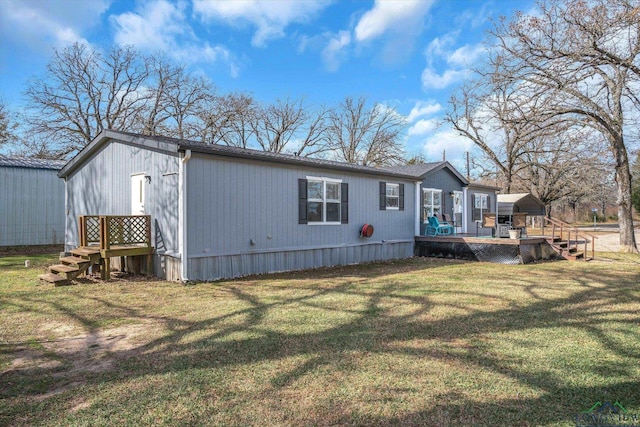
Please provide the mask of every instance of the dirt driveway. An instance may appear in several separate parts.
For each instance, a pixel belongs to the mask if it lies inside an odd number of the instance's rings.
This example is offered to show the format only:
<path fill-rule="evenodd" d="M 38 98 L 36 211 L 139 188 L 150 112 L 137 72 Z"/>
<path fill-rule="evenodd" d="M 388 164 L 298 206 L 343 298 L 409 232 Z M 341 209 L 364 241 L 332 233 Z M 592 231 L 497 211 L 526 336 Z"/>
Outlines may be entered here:
<path fill-rule="evenodd" d="M 620 238 L 618 230 L 614 230 L 609 233 L 597 234 L 598 239 L 595 242 L 595 247 L 596 251 L 609 252 L 618 252 L 620 249 Z M 636 235 L 636 242 L 640 242 L 640 231 L 636 229 L 635 237 Z"/>

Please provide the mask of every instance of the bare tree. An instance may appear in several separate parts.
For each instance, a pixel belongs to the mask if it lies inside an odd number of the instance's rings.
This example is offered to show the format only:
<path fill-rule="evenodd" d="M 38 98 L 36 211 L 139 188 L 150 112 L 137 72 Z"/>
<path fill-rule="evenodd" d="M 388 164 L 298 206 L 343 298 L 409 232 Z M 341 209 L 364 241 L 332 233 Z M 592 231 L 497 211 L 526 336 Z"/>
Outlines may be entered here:
<path fill-rule="evenodd" d="M 15 132 L 18 126 L 18 125 L 14 118 L 12 112 L 8 108 L 4 100 L 0 98 L 0 146 L 5 144 L 10 143 L 15 140 L 16 136 Z"/>
<path fill-rule="evenodd" d="M 639 215 L 640 213 L 640 150 L 638 150 L 634 161 L 631 166 L 632 180 L 632 204 Z"/>
<path fill-rule="evenodd" d="M 142 88 L 148 76 L 148 69 L 135 50 L 129 47 L 113 47 L 103 54 L 83 44 L 77 43 L 62 50 L 56 50 L 52 59 L 47 66 L 47 78 L 31 80 L 25 92 L 33 113 L 29 116 L 28 122 L 33 132 L 45 139 L 65 141 L 58 154 L 62 157 L 81 149 L 105 128 L 124 130 L 131 130 L 134 126 L 135 119 L 145 104 L 146 98 Z"/>
<path fill-rule="evenodd" d="M 540 110 L 525 112 L 525 120 L 544 121 L 564 121 L 572 124 L 579 123 L 600 132 L 607 142 L 614 161 L 620 229 L 620 243 L 623 251 L 638 252 L 634 234 L 631 204 L 631 178 L 625 136 L 632 117 L 630 110 L 640 105 L 633 89 L 639 80 L 636 72 L 640 51 L 640 13 L 637 3 L 625 0 L 563 1 L 539 2 L 540 13 L 534 16 L 519 15 L 511 22 L 503 21 L 496 26 L 493 35 L 498 44 L 497 54 L 492 57 L 492 63 L 498 71 L 493 76 L 501 82 L 519 82 L 522 98 L 533 104 L 546 106 L 544 112 Z"/>
<path fill-rule="evenodd" d="M 446 114 L 445 118 L 459 134 L 471 140 L 483 153 L 490 166 L 485 161 L 482 169 L 495 171 L 504 183 L 502 187 L 505 193 L 510 193 L 515 180 L 522 169 L 526 167 L 525 157 L 534 149 L 532 141 L 543 136 L 544 132 L 536 122 L 521 119 L 522 115 L 519 105 L 521 101 L 514 85 L 494 85 L 489 74 L 478 73 L 478 78 L 473 82 L 463 86 L 458 95 L 452 96 L 449 110 Z"/>
<path fill-rule="evenodd" d="M 142 132 L 151 135 L 164 135 L 182 139 L 189 138 L 197 138 L 205 126 L 198 113 L 207 109 L 214 97 L 212 85 L 203 77 L 195 77 L 187 73 L 183 65 L 174 65 L 161 56 L 156 56 L 148 59 L 150 72 L 149 79 L 152 85 L 147 90 L 148 101 L 144 109 L 139 111 L 139 122 L 143 124 Z"/>
<path fill-rule="evenodd" d="M 103 53 L 82 44 L 77 43 L 62 50 L 56 50 L 43 78 L 30 81 L 26 93 L 32 113 L 28 119 L 31 134 L 43 140 L 64 141 L 55 151 L 62 157 L 80 150 L 104 129 L 111 129 L 182 138 L 193 138 L 204 133 L 206 122 L 202 120 L 202 114 L 213 102 L 213 86 L 206 79 L 189 74 L 182 65 L 173 64 L 161 55 L 144 57 L 131 47 L 111 47 Z"/>
<path fill-rule="evenodd" d="M 607 163 L 601 158 L 598 150 L 592 149 L 597 145 L 602 145 L 591 141 L 594 136 L 593 132 L 559 129 L 554 135 L 536 139 L 532 143 L 532 149 L 528 151 L 522 160 L 523 167 L 515 180 L 519 190 L 530 192 L 537 196 L 546 206 L 547 215 L 551 215 L 552 206 L 569 199 L 576 203 L 581 200 L 599 195 L 602 181 L 602 176 L 606 176 Z"/>
<path fill-rule="evenodd" d="M 255 120 L 258 108 L 255 101 L 252 96 L 245 93 L 229 93 L 229 94 L 218 96 L 208 102 L 207 107 L 200 109 L 198 116 L 204 125 L 200 133 L 200 139 L 207 144 L 222 144 L 235 147 L 245 148 L 249 147 L 254 136 L 254 132 L 252 124 Z"/>
<path fill-rule="evenodd" d="M 308 118 L 304 132 L 299 140 L 296 148 L 293 154 L 297 156 L 314 157 L 322 156 L 326 152 L 330 150 L 328 143 L 328 130 L 327 126 L 328 112 L 323 106 L 320 110 L 316 111 Z"/>
<path fill-rule="evenodd" d="M 316 114 L 312 112 L 309 107 L 303 105 L 303 100 L 293 100 L 288 98 L 284 100 L 278 99 L 275 104 L 264 106 L 259 109 L 252 124 L 257 143 L 263 150 L 277 153 L 290 152 L 298 156 L 309 156 L 318 155 L 328 149 L 326 142 L 326 110 L 322 110 Z"/>
<path fill-rule="evenodd" d="M 404 163 L 403 149 L 399 139 L 400 135 L 406 124 L 404 118 L 391 109 L 378 104 L 370 108 L 366 107 L 366 97 L 361 97 L 357 100 L 347 97 L 338 107 L 330 111 L 328 115 L 328 129 L 329 145 L 334 152 L 338 159 L 346 162 L 368 166 L 383 166 Z"/>

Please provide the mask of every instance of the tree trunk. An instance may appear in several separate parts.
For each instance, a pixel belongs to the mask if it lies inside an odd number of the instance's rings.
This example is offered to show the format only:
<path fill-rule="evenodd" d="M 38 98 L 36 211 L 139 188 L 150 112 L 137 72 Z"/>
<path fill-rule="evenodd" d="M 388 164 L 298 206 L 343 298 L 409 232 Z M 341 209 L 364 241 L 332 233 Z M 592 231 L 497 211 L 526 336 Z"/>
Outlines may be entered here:
<path fill-rule="evenodd" d="M 622 139 L 617 139 L 611 143 L 616 164 L 615 171 L 615 179 L 617 186 L 617 194 L 618 216 L 620 232 L 620 252 L 639 253 L 635 237 L 635 233 L 633 221 L 633 212 L 631 200 L 631 176 L 627 152 Z"/>

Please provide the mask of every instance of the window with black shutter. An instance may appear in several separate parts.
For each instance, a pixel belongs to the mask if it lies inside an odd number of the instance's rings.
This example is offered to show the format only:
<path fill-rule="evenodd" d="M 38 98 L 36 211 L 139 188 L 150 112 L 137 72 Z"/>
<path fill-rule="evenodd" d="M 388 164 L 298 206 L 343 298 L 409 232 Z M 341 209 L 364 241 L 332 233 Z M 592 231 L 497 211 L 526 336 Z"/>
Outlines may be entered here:
<path fill-rule="evenodd" d="M 299 203 L 299 224 L 341 224 L 348 223 L 348 184 L 337 179 L 325 178 L 307 177 L 307 179 L 298 179 Z"/>
<path fill-rule="evenodd" d="M 404 210 L 404 184 L 381 182 L 379 182 L 380 210 Z"/>
<path fill-rule="evenodd" d="M 298 179 L 299 204 L 299 224 L 307 224 L 308 220 L 307 219 L 307 179 Z"/>

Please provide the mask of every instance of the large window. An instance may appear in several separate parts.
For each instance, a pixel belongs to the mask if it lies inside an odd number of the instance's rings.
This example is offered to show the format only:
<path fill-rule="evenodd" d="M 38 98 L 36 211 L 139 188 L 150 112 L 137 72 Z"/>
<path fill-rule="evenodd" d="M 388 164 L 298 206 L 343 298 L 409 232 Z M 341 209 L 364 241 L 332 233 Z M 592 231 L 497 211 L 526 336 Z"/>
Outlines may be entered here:
<path fill-rule="evenodd" d="M 380 182 L 380 210 L 404 210 L 404 184 L 398 183 L 394 183 Z"/>
<path fill-rule="evenodd" d="M 442 213 L 442 190 L 438 189 L 423 189 L 423 221 L 426 223 L 429 216 Z"/>
<path fill-rule="evenodd" d="M 339 224 L 348 222 L 348 185 L 337 179 L 312 177 L 306 177 L 308 178 L 299 180 L 299 197 L 300 201 L 299 212 L 299 223 L 304 224 Z"/>

